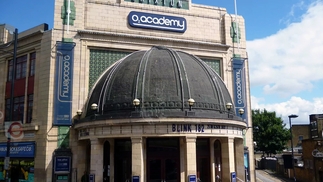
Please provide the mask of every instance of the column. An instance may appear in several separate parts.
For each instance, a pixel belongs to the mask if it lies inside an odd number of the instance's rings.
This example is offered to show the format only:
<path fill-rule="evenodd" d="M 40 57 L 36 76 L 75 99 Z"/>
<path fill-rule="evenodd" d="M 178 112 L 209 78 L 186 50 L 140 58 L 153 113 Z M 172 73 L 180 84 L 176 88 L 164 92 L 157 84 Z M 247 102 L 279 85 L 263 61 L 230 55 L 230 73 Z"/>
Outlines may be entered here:
<path fill-rule="evenodd" d="M 196 136 L 188 136 L 187 135 L 186 140 L 186 173 L 187 171 L 186 178 L 185 182 L 186 181 L 188 177 L 188 175 L 197 175 L 196 168 L 197 168 L 196 161 Z"/>
<path fill-rule="evenodd" d="M 232 137 L 227 137 L 229 138 L 222 139 L 222 160 L 222 181 L 230 181 L 231 172 L 235 172 L 235 159 L 234 142 L 234 138 Z"/>
<path fill-rule="evenodd" d="M 241 180 L 245 181 L 245 175 L 244 158 L 244 143 L 242 138 L 236 138 L 235 140 L 234 138 L 235 150 L 236 173 L 237 178 L 241 179 Z"/>
<path fill-rule="evenodd" d="M 103 142 L 100 140 L 96 138 L 97 139 L 91 139 L 91 153 L 90 170 L 90 174 L 95 174 L 95 180 L 98 181 L 103 181 L 103 148 L 104 150 Z"/>
<path fill-rule="evenodd" d="M 143 156 L 143 144 L 142 137 L 133 137 L 131 138 L 132 144 L 132 176 L 139 176 L 140 178 L 140 182 L 144 182 L 145 181 L 144 179 L 145 177 L 143 167 L 144 169 L 144 166 L 143 161 L 144 163 Z M 133 180 L 131 179 L 130 179 L 131 181 Z"/>

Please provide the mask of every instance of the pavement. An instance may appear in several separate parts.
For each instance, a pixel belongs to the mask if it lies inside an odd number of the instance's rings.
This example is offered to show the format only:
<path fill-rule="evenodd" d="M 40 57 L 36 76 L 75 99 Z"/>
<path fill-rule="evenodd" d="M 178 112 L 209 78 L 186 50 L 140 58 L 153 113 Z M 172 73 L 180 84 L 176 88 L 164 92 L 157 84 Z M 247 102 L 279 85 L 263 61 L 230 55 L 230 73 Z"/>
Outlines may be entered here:
<path fill-rule="evenodd" d="M 289 179 L 283 176 L 277 174 L 277 173 L 270 170 L 261 170 L 257 169 L 256 172 L 256 182 L 291 182 L 295 181 L 293 179 Z"/>

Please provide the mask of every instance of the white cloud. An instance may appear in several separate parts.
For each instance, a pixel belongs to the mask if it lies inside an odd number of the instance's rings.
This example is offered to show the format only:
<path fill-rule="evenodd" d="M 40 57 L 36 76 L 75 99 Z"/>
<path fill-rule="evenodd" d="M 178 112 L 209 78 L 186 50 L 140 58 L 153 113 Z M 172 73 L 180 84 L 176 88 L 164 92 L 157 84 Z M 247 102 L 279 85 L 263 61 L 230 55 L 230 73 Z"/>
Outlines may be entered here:
<path fill-rule="evenodd" d="M 279 96 L 288 97 L 303 91 L 307 91 L 313 89 L 313 82 L 323 80 L 323 63 L 322 59 L 323 55 L 323 37 L 322 28 L 323 6 L 323 0 L 319 0 L 309 6 L 305 14 L 302 15 L 300 21 L 288 25 L 285 29 L 281 30 L 275 34 L 265 38 L 246 42 L 249 56 L 250 65 L 250 72 L 251 86 L 262 86 L 264 94 L 275 94 Z"/>
<path fill-rule="evenodd" d="M 252 96 L 251 98 L 252 104 L 252 109 L 258 109 L 262 110 L 265 109 L 268 111 L 276 111 L 276 116 L 281 117 L 288 126 L 288 116 L 292 114 L 296 114 L 300 117 L 293 119 L 293 123 L 296 124 L 309 124 L 309 115 L 314 114 L 322 114 L 323 112 L 323 97 L 321 98 L 313 98 L 313 100 L 306 100 L 299 97 L 292 97 L 287 101 L 278 103 L 270 104 L 264 104 L 262 103 L 266 100 L 263 98 L 257 98 Z"/>

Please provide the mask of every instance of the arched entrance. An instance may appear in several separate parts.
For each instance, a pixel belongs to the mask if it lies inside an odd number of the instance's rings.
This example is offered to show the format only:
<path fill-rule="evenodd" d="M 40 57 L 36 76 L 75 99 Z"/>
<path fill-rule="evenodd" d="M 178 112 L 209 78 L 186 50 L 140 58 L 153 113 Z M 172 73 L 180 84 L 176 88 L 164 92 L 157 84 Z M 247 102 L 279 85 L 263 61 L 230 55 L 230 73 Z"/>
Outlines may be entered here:
<path fill-rule="evenodd" d="M 196 141 L 196 156 L 197 174 L 197 178 L 203 182 L 206 181 L 210 181 L 210 150 L 209 139 L 207 138 L 197 138 Z"/>
<path fill-rule="evenodd" d="M 179 138 L 148 138 L 147 141 L 147 182 L 162 182 L 160 181 L 169 182 L 180 182 L 180 155 Z"/>
<path fill-rule="evenodd" d="M 114 146 L 115 150 L 114 155 L 114 165 L 115 169 L 114 173 L 115 181 L 121 182 L 125 182 L 125 181 L 129 182 L 131 181 L 132 169 L 132 159 L 131 161 L 132 153 L 132 146 L 131 139 L 115 139 L 115 143 Z"/>

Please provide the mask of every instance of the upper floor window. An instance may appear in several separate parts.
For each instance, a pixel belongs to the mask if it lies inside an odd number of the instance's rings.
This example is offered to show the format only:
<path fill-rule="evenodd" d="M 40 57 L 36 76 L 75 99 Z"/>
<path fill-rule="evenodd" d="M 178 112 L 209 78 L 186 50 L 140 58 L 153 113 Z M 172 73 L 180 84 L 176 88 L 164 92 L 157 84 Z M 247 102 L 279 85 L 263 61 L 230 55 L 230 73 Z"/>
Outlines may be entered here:
<path fill-rule="evenodd" d="M 27 55 L 23 55 L 25 56 L 18 57 L 16 60 L 16 66 L 15 79 L 19 79 L 24 78 L 26 77 L 27 63 Z M 12 79 L 13 64 L 13 60 L 11 60 L 9 61 L 8 70 L 8 76 L 7 74 L 8 81 L 11 81 Z"/>
<path fill-rule="evenodd" d="M 35 68 L 36 54 L 35 52 L 34 52 L 30 54 L 30 67 L 29 76 L 34 76 L 35 74 Z"/>
<path fill-rule="evenodd" d="M 32 94 L 30 95 L 28 95 L 28 106 L 27 104 L 28 109 L 27 110 L 27 114 L 26 123 L 31 123 L 32 119 L 33 102 L 33 97 L 34 95 Z"/>
<path fill-rule="evenodd" d="M 7 74 L 8 81 L 11 81 L 12 80 L 12 76 L 13 64 L 13 60 L 10 60 L 8 66 L 8 73 L 7 71 L 8 76 Z"/>
<path fill-rule="evenodd" d="M 19 96 L 21 97 L 17 97 L 13 98 L 13 102 L 14 102 L 12 115 L 10 119 L 10 112 L 11 107 L 10 99 L 6 99 L 6 109 L 5 114 L 6 112 L 5 119 L 6 121 L 10 121 L 11 118 L 11 120 L 12 121 L 23 121 L 24 113 L 24 96 Z"/>
<path fill-rule="evenodd" d="M 13 121 L 23 121 L 24 113 L 24 98 L 26 97 L 22 96 L 19 96 L 21 97 L 15 97 L 14 100 L 14 104 L 13 117 L 12 115 Z"/>
<path fill-rule="evenodd" d="M 27 55 L 22 56 L 17 58 L 16 67 L 16 79 L 26 78 L 24 77 L 26 77 L 27 65 Z"/>

